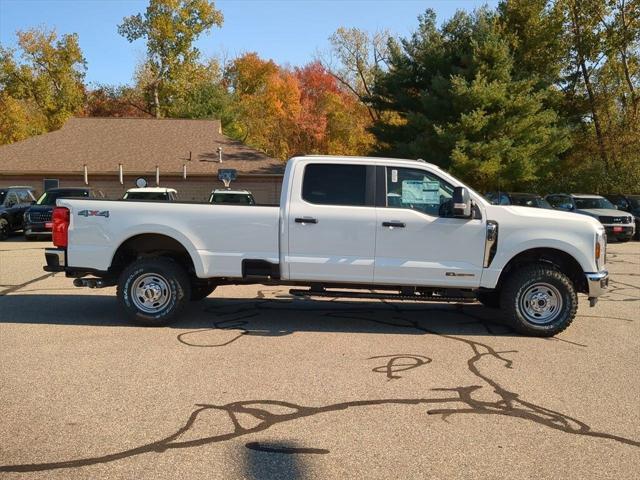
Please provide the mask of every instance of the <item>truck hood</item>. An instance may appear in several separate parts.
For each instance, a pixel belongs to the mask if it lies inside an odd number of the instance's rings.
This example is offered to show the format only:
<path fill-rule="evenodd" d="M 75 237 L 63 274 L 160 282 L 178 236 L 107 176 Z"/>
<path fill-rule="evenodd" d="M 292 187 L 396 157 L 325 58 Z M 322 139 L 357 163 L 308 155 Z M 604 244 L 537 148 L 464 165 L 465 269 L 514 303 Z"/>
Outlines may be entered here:
<path fill-rule="evenodd" d="M 545 227 L 558 228 L 561 230 L 570 229 L 575 231 L 582 230 L 592 236 L 595 232 L 603 229 L 601 223 L 594 217 L 587 215 L 580 215 L 573 212 L 518 206 L 503 206 L 491 205 L 487 207 L 487 218 L 490 220 L 508 220 L 516 225 L 532 227 Z"/>
<path fill-rule="evenodd" d="M 49 212 L 53 210 L 54 206 L 44 205 L 33 205 L 26 211 L 31 212 Z"/>
<path fill-rule="evenodd" d="M 627 212 L 622 211 L 614 209 L 579 209 L 575 211 L 578 213 L 595 217 L 605 216 L 614 217 L 628 217 L 633 216 Z"/>

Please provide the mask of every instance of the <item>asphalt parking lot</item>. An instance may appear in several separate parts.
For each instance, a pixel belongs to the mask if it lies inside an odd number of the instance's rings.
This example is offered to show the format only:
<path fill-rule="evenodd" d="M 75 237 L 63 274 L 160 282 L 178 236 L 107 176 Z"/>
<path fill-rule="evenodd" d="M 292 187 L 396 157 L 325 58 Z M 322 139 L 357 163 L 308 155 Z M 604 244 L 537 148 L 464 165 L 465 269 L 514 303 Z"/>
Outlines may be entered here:
<path fill-rule="evenodd" d="M 16 236 L 0 244 L 0 478 L 167 479 L 426 478 L 639 478 L 640 454 L 640 242 L 609 245 L 610 292 L 592 309 L 583 295 L 577 318 L 569 329 L 553 339 L 521 338 L 500 322 L 496 312 L 478 305 L 425 304 L 398 302 L 291 299 L 285 287 L 222 287 L 206 300 L 190 305 L 181 322 L 169 328 L 139 328 L 126 323 L 115 299 L 115 289 L 77 289 L 62 275 L 42 272 L 44 242 L 24 242 Z"/>

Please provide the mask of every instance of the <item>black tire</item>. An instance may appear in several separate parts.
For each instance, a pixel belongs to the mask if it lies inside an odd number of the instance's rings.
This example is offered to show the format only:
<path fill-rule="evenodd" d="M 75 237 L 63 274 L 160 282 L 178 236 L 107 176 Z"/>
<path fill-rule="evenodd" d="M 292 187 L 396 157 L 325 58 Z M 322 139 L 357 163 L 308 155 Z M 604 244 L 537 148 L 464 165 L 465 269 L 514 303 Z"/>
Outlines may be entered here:
<path fill-rule="evenodd" d="M 489 308 L 500 308 L 500 291 L 491 291 L 489 292 L 477 292 L 476 296 L 479 302 L 485 306 Z"/>
<path fill-rule="evenodd" d="M 6 240 L 9 236 L 10 230 L 10 226 L 8 222 L 5 218 L 0 218 L 0 241 L 2 241 Z"/>
<path fill-rule="evenodd" d="M 540 264 L 532 264 L 523 266 L 512 272 L 505 281 L 501 294 L 501 306 L 509 322 L 516 331 L 525 335 L 544 337 L 552 336 L 565 330 L 571 323 L 575 317 L 578 304 L 577 295 L 573 284 L 567 276 L 550 265 Z M 541 309 L 549 315 L 547 319 L 535 309 Z M 533 318 L 538 313 L 541 318 Z M 555 303 L 555 310 L 550 306 Z M 537 297 L 541 300 L 531 301 Z M 544 308 L 541 304 L 536 302 L 544 302 Z"/>
<path fill-rule="evenodd" d="M 29 234 L 25 234 L 24 236 L 26 241 L 34 241 L 38 240 L 38 237 L 35 235 Z"/>
<path fill-rule="evenodd" d="M 191 290 L 191 294 L 190 301 L 199 301 L 204 299 L 207 297 L 215 290 L 216 286 L 210 286 L 207 285 L 203 286 L 192 286 Z"/>
<path fill-rule="evenodd" d="M 175 320 L 191 296 L 191 290 L 190 281 L 184 269 L 172 259 L 165 257 L 151 257 L 137 260 L 129 265 L 120 275 L 117 287 L 117 293 L 118 299 L 132 321 L 137 324 L 144 326 L 164 326 Z M 160 295 L 156 302 L 154 299 L 155 294 Z M 140 305 L 146 306 L 146 312 Z M 145 298 L 148 291 L 149 295 Z"/>

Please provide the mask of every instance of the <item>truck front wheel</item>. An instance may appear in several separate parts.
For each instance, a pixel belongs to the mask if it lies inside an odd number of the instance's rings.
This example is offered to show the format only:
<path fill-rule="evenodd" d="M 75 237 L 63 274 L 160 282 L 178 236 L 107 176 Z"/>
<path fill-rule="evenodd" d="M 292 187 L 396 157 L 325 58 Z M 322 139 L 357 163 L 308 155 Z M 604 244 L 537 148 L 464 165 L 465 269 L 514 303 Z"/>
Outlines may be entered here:
<path fill-rule="evenodd" d="M 573 284 L 567 276 L 550 265 L 542 264 L 533 264 L 521 267 L 516 270 L 506 279 L 501 294 L 501 306 L 513 327 L 519 332 L 526 335 L 543 337 L 552 336 L 565 330 L 571 323 L 575 317 L 578 305 L 576 292 Z"/>
<path fill-rule="evenodd" d="M 152 257 L 139 259 L 130 264 L 120 275 L 117 287 L 117 297 L 133 322 L 145 326 L 161 326 L 166 325 L 173 321 L 191 297 L 190 284 L 187 274 L 181 266 L 169 257 Z"/>

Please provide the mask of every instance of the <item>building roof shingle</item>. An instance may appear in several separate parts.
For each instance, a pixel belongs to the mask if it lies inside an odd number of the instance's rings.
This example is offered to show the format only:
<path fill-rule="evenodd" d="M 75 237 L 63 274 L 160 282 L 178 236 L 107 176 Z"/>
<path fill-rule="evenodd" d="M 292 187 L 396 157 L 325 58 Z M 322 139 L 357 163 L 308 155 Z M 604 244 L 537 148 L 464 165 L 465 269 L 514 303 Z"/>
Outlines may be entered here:
<path fill-rule="evenodd" d="M 241 174 L 282 174 L 284 167 L 283 163 L 222 134 L 219 120 L 123 118 L 88 118 L 71 118 L 61 129 L 8 145 L 0 146 L 0 173 L 81 173 L 86 165 L 90 173 L 115 173 L 122 163 L 125 174 L 153 172 L 158 165 L 162 174 L 181 174 L 186 163 L 188 174 L 211 174 L 219 168 L 235 169 Z M 222 149 L 222 163 L 218 163 L 218 148 Z"/>

